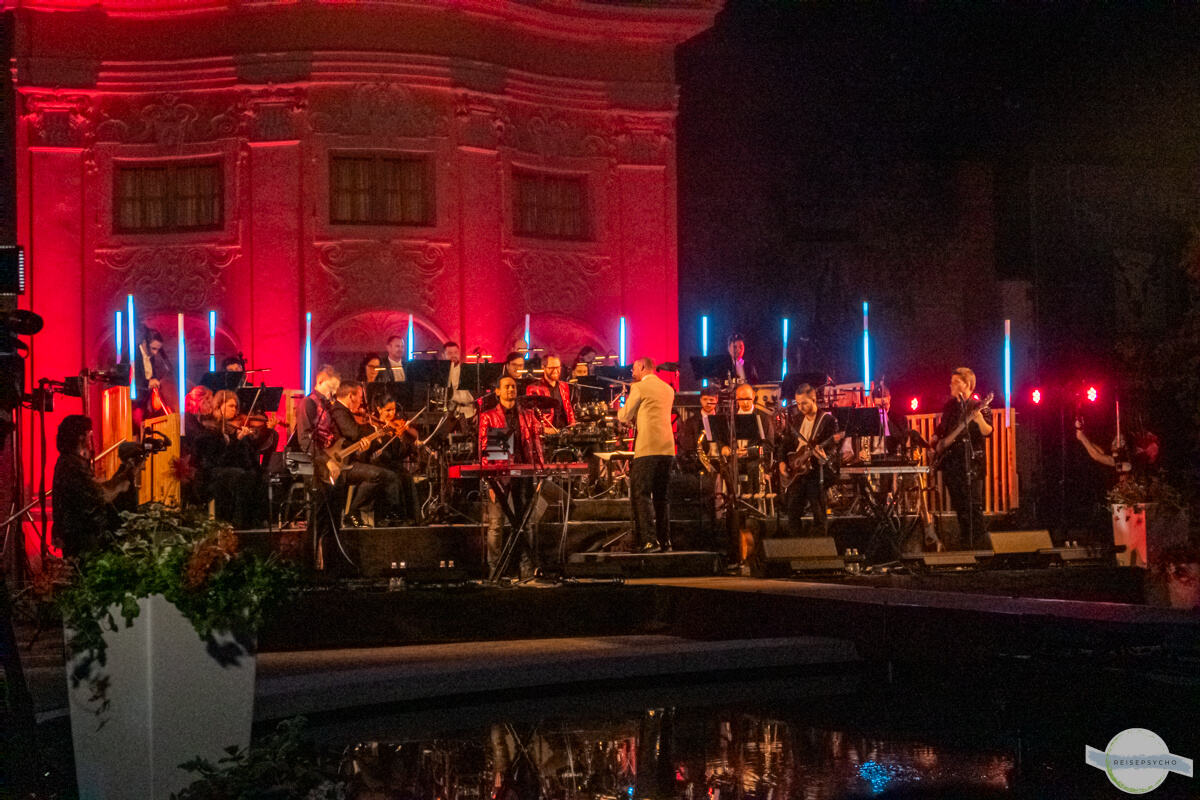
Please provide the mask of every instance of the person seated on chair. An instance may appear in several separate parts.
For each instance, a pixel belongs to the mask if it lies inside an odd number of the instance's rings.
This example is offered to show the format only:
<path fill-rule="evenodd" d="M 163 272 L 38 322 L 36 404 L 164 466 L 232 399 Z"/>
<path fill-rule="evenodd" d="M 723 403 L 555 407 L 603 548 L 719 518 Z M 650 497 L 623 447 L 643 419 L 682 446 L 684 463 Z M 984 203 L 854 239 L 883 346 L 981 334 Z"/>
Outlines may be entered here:
<path fill-rule="evenodd" d="M 240 529 L 251 528 L 260 520 L 261 498 L 264 488 L 260 463 L 252 429 L 244 425 L 236 393 L 227 389 L 214 394 L 211 414 L 201 420 L 202 432 L 196 439 L 194 447 L 198 475 L 204 499 L 214 501 L 216 519 L 230 523 Z"/>
<path fill-rule="evenodd" d="M 396 475 L 399 487 L 399 504 L 391 510 L 392 518 L 388 524 L 404 526 L 421 524 L 421 509 L 417 498 L 415 482 L 407 464 L 418 455 L 422 443 L 418 441 L 415 431 L 395 425 L 396 421 L 404 422 L 404 416 L 393 399 L 381 395 L 375 412 L 379 422 L 393 429 L 375 441 L 367 452 L 365 460 Z"/>
<path fill-rule="evenodd" d="M 52 480 L 52 541 L 62 551 L 64 558 L 77 558 L 107 543 L 120 523 L 113 501 L 130 487 L 135 468 L 132 462 L 126 462 L 106 481 L 96 480 L 93 470 L 92 420 L 86 416 L 73 414 L 64 417 L 57 430 L 55 443 L 59 454 Z"/>
<path fill-rule="evenodd" d="M 354 488 L 352 500 L 343 524 L 350 527 L 366 527 L 360 512 L 374 503 L 373 509 L 379 522 L 394 514 L 399 505 L 399 477 L 393 472 L 371 463 L 363 452 L 350 456 L 349 467 L 344 473 L 347 485 Z M 376 427 L 355 418 L 362 413 L 363 399 L 362 385 L 356 381 L 345 381 L 340 384 L 336 392 L 332 412 L 333 421 L 341 439 L 335 448 L 344 449 L 376 434 Z"/>

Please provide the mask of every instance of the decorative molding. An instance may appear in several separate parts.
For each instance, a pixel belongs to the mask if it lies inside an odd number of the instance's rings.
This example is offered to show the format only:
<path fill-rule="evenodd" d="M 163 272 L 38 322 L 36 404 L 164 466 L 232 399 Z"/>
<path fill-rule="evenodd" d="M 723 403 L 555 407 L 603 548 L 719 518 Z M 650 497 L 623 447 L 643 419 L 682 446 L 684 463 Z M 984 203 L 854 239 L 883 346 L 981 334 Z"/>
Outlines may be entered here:
<path fill-rule="evenodd" d="M 578 253 L 544 250 L 507 250 L 502 252 L 503 262 L 515 275 L 522 293 L 525 307 L 529 313 L 554 312 L 584 316 L 594 301 L 596 284 L 611 265 L 611 258 Z"/>
<path fill-rule="evenodd" d="M 143 311 L 180 311 L 188 313 L 201 313 L 217 304 L 225 292 L 223 274 L 240 255 L 240 248 L 212 245 L 194 245 L 174 247 L 134 247 L 95 251 L 97 263 L 109 270 L 108 288 L 111 296 L 134 294 Z"/>
<path fill-rule="evenodd" d="M 215 114 L 191 104 L 182 102 L 178 95 L 172 93 L 157 96 L 134 113 L 121 116 L 104 115 L 104 119 L 97 127 L 96 136 L 99 141 L 131 144 L 152 143 L 167 148 L 178 148 L 187 142 L 204 142 L 236 135 L 241 128 L 247 111 L 241 104 L 232 104 Z"/>
<path fill-rule="evenodd" d="M 382 302 L 420 310 L 428 314 L 433 311 L 434 282 L 444 271 L 449 244 L 424 241 L 385 240 L 352 240 L 317 245 L 318 264 L 333 281 L 332 292 L 336 308 L 364 308 L 378 305 Z"/>
<path fill-rule="evenodd" d="M 496 122 L 501 128 L 501 143 L 518 151 L 544 157 L 611 157 L 615 154 L 612 141 L 599 126 L 586 124 L 570 119 L 565 115 L 547 110 L 528 116 L 515 115 L 511 120 L 500 114 Z"/>
<path fill-rule="evenodd" d="M 54 92 L 29 94 L 24 96 L 24 117 L 28 123 L 31 141 L 35 146 L 72 148 L 89 146 L 94 138 L 92 100 L 88 95 Z"/>
<path fill-rule="evenodd" d="M 289 141 L 299 139 L 304 132 L 304 117 L 308 107 L 306 91 L 302 88 L 283 89 L 272 87 L 264 90 L 247 93 L 240 104 L 245 113 L 245 135 L 253 142 Z"/>
<path fill-rule="evenodd" d="M 385 83 L 365 83 L 356 85 L 348 92 L 324 93 L 311 117 L 311 126 L 316 133 L 327 134 L 423 138 L 446 134 L 448 117 L 431 104 L 419 100 L 411 90 L 399 84 Z"/>
<path fill-rule="evenodd" d="M 674 136 L 674 125 L 671 119 L 660 116 L 638 116 L 620 115 L 614 119 L 610 135 L 613 143 L 616 157 L 620 163 L 643 165 L 664 165 L 669 163 L 673 156 Z"/>

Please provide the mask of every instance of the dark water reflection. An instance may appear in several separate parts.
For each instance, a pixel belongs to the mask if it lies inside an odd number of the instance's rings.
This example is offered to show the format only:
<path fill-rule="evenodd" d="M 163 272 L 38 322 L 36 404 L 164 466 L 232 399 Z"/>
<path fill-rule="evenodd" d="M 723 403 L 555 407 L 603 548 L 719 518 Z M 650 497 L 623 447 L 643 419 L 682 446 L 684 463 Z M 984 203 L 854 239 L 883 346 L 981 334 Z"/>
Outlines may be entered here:
<path fill-rule="evenodd" d="M 1012 745 L 997 741 L 958 744 L 920 735 L 867 733 L 815 725 L 794 708 L 776 713 L 728 708 L 664 707 L 634 711 L 597 704 L 590 714 L 552 714 L 525 721 L 493 720 L 481 725 L 430 736 L 428 721 L 414 725 L 422 734 L 411 738 L 393 729 L 391 735 L 356 742 L 346 748 L 342 769 L 358 790 L 355 797 L 421 800 L 640 800 L 647 797 L 692 800 L 826 800 L 926 791 L 940 786 L 974 787 L 962 797 L 1005 796 L 1012 785 L 1018 757 Z"/>

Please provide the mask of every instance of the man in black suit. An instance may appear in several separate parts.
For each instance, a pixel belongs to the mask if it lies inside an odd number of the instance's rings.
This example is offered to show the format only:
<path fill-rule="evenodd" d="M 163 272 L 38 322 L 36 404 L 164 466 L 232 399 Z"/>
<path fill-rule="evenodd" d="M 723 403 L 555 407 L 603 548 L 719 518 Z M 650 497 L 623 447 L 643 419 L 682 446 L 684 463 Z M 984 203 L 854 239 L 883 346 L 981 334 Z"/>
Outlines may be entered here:
<path fill-rule="evenodd" d="M 837 422 L 831 413 L 818 410 L 815 388 L 808 384 L 801 384 L 795 391 L 795 406 L 801 415 L 787 426 L 782 437 L 779 451 L 780 473 L 786 477 L 791 475 L 786 498 L 790 532 L 794 537 L 802 534 L 801 520 L 806 510 L 810 510 L 814 519 L 813 532 L 815 536 L 823 537 L 827 535 L 827 523 L 828 505 L 825 489 L 828 468 L 824 462 L 833 451 L 833 445 L 826 442 L 837 433 Z M 789 471 L 787 456 L 796 452 L 802 443 L 809 445 L 808 455 L 804 460 L 809 470 L 798 477 Z"/>
<path fill-rule="evenodd" d="M 404 361 L 406 353 L 405 340 L 402 336 L 393 335 L 387 340 L 385 357 L 381 363 L 376 381 L 387 382 L 402 382 L 406 380 L 404 365 Z"/>
<path fill-rule="evenodd" d="M 727 342 L 728 351 L 732 362 L 732 369 L 731 378 L 735 378 L 741 382 L 752 384 L 758 383 L 758 376 L 754 365 L 745 359 L 745 348 L 744 337 L 739 333 L 733 333 L 728 337 Z"/>
<path fill-rule="evenodd" d="M 400 484 L 398 476 L 393 472 L 368 462 L 360 454 L 351 457 L 351 467 L 343 473 L 348 485 L 355 487 L 354 495 L 347 515 L 343 524 L 352 527 L 366 527 L 361 515 L 362 510 L 380 495 L 383 502 L 374 504 L 377 523 L 398 508 L 400 499 Z M 339 446 L 344 448 L 374 434 L 376 429 L 370 425 L 358 423 L 354 415 L 361 410 L 363 399 L 362 386 L 356 381 L 344 381 L 338 387 L 332 411 L 333 421 L 342 440 Z"/>

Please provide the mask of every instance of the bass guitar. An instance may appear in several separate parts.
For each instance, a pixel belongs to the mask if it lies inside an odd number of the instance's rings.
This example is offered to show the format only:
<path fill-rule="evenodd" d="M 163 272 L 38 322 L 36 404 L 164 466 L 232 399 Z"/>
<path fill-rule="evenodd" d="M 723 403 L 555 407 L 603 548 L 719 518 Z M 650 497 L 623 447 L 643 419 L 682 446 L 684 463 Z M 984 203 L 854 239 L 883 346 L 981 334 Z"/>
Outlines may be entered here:
<path fill-rule="evenodd" d="M 989 407 L 994 398 L 994 393 L 989 393 L 980 403 L 968 402 L 966 412 L 963 419 L 944 437 L 937 442 L 930 464 L 930 472 L 936 471 L 945 457 L 950 447 L 966 430 L 970 423 L 974 414 Z"/>
<path fill-rule="evenodd" d="M 796 450 L 788 453 L 785 460 L 786 466 L 782 476 L 781 486 L 785 491 L 792 482 L 808 474 L 818 464 L 825 467 L 829 462 L 831 456 L 827 453 L 823 456 L 819 455 L 816 450 L 824 451 L 841 440 L 845 434 L 841 432 L 836 432 L 825 440 L 815 445 L 811 442 L 801 441 Z"/>
<path fill-rule="evenodd" d="M 336 440 L 333 445 L 324 450 L 325 464 L 329 476 L 330 484 L 334 483 L 343 471 L 352 468 L 352 464 L 347 463 L 349 458 L 358 453 L 363 452 L 368 448 L 374 440 L 388 433 L 397 433 L 397 425 L 383 425 L 370 434 L 347 446 L 343 446 L 344 438 Z M 405 423 L 405 428 L 417 419 L 426 410 L 424 408 Z"/>

